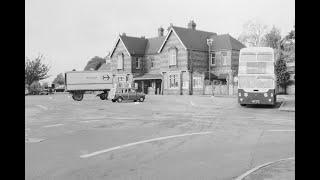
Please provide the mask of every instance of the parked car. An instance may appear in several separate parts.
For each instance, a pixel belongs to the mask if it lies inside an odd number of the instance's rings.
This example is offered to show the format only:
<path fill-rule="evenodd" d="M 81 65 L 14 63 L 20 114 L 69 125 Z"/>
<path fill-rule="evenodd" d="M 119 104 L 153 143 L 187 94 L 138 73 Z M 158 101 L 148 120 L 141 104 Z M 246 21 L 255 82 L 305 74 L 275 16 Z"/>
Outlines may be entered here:
<path fill-rule="evenodd" d="M 112 89 L 109 93 L 109 100 L 110 98 L 112 102 L 121 102 L 125 100 L 128 101 L 134 101 L 134 102 L 138 101 L 143 102 L 145 99 L 145 94 L 143 93 L 137 92 L 136 89 L 130 88 L 115 88 L 117 89 Z"/>
<path fill-rule="evenodd" d="M 40 95 L 49 95 L 49 91 L 46 89 L 44 89 L 40 91 L 39 94 Z"/>

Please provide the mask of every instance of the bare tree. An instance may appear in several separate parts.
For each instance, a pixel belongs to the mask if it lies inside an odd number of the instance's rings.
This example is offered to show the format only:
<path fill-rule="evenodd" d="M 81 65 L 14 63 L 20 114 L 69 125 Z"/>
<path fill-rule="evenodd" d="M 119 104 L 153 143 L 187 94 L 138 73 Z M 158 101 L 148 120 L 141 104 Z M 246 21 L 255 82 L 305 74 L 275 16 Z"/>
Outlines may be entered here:
<path fill-rule="evenodd" d="M 39 56 L 32 60 L 31 60 L 28 58 L 26 58 L 25 65 L 25 83 L 30 86 L 33 82 L 42 80 L 48 78 L 48 73 L 50 69 L 50 67 L 42 62 L 44 58 L 43 55 L 39 55 Z"/>
<path fill-rule="evenodd" d="M 267 25 L 263 25 L 263 24 L 256 20 L 249 20 L 251 21 L 247 21 L 243 26 L 243 31 L 240 35 L 238 39 L 241 42 L 247 46 L 252 47 L 263 46 L 264 44 L 264 37 L 266 33 L 267 29 Z"/>

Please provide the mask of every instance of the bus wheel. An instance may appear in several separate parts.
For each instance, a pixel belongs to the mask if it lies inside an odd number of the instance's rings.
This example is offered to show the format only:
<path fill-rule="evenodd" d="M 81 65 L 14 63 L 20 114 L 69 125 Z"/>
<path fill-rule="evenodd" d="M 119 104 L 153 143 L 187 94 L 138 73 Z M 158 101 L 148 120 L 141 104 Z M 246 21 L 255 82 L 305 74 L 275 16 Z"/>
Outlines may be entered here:
<path fill-rule="evenodd" d="M 79 92 L 75 93 L 73 93 L 72 96 L 73 100 L 77 101 L 81 101 L 83 98 L 83 93 Z"/>

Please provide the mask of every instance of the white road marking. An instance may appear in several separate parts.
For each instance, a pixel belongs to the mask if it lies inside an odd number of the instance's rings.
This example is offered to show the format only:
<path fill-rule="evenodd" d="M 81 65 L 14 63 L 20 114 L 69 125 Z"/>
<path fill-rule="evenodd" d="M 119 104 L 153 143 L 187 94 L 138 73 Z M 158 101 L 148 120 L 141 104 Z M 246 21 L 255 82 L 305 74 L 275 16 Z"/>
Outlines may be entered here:
<path fill-rule="evenodd" d="M 90 120 L 88 121 L 78 121 L 81 123 L 87 123 L 100 121 L 102 120 Z"/>
<path fill-rule="evenodd" d="M 43 126 L 44 128 L 55 127 L 65 125 L 63 124 L 55 124 L 51 125 Z"/>
<path fill-rule="evenodd" d="M 268 130 L 266 131 L 273 132 L 295 132 L 295 130 L 286 129 L 288 130 L 284 129 L 281 129 L 277 130 Z"/>
<path fill-rule="evenodd" d="M 42 109 L 47 110 L 48 110 L 48 108 L 42 105 L 38 105 L 36 106 Z"/>
<path fill-rule="evenodd" d="M 293 157 L 289 157 L 291 158 L 282 159 L 275 161 L 266 163 L 258 166 L 246 172 L 240 176 L 235 179 L 236 180 L 241 180 L 247 176 L 251 173 L 259 169 L 274 163 L 282 161 L 296 159 Z"/>
<path fill-rule="evenodd" d="M 122 145 L 106 149 L 98 151 L 88 154 L 81 155 L 80 158 L 86 158 L 98 155 L 104 153 L 105 153 L 116 150 L 132 146 L 141 144 L 146 143 L 157 141 L 168 139 L 180 137 L 187 136 L 195 135 L 199 135 L 210 134 L 214 132 L 209 131 L 207 132 L 192 133 L 176 135 L 168 136 L 157 138 L 146 140 L 136 142 Z"/>

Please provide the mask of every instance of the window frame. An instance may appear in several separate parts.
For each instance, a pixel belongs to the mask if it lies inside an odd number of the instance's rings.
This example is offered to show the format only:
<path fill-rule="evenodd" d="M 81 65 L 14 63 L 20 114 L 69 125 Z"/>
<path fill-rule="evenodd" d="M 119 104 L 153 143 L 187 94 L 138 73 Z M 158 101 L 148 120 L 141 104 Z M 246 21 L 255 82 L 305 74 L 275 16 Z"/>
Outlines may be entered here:
<path fill-rule="evenodd" d="M 117 55 L 117 70 L 123 70 L 124 68 L 124 58 L 123 53 L 121 53 Z M 121 64 L 120 62 L 121 60 Z M 120 68 L 119 66 L 120 64 Z"/>
<path fill-rule="evenodd" d="M 170 74 L 168 77 L 168 88 L 171 89 L 178 89 L 180 84 L 179 75 L 180 74 Z"/>
<path fill-rule="evenodd" d="M 210 62 L 211 66 L 215 66 L 216 65 L 216 61 L 215 52 L 211 52 L 210 55 Z M 213 61 L 211 60 L 214 60 L 214 63 L 212 63 Z"/>
<path fill-rule="evenodd" d="M 170 48 L 169 51 L 169 67 L 173 66 L 177 66 L 177 57 L 178 51 L 177 53 L 177 48 Z"/>
<path fill-rule="evenodd" d="M 136 57 L 135 62 L 136 69 L 141 69 L 141 58 L 140 57 Z"/>

